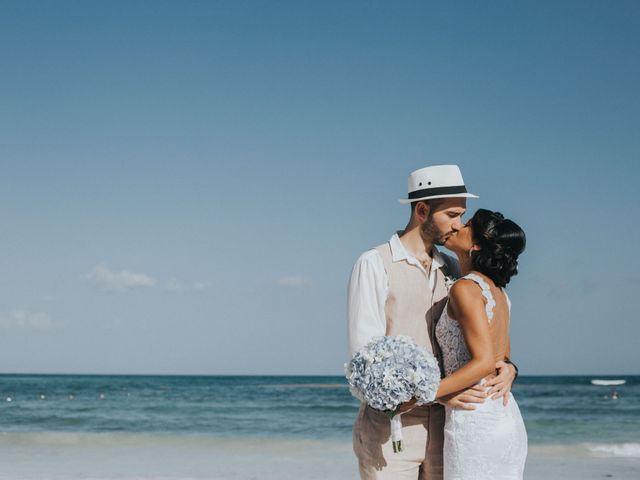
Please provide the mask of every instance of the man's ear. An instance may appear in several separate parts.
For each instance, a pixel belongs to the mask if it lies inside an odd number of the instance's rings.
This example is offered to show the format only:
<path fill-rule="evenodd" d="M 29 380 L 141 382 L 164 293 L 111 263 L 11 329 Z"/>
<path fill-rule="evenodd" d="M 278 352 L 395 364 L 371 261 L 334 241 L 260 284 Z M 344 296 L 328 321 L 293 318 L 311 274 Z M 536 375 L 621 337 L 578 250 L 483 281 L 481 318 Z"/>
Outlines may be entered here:
<path fill-rule="evenodd" d="M 419 218 L 425 219 L 429 216 L 430 210 L 430 206 L 425 202 L 418 202 L 416 205 L 415 211 Z"/>

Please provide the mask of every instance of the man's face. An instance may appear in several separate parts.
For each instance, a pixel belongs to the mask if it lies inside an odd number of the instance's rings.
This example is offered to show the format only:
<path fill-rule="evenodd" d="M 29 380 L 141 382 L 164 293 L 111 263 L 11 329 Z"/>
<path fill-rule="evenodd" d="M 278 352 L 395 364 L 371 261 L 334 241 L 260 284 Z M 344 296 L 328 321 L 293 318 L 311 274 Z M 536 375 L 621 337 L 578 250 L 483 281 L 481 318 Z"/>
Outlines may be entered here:
<path fill-rule="evenodd" d="M 462 228 L 462 217 L 466 211 L 466 198 L 447 198 L 434 208 L 429 209 L 429 212 L 421 226 L 421 230 L 424 237 L 432 242 L 436 245 L 443 245 L 449 237 Z"/>

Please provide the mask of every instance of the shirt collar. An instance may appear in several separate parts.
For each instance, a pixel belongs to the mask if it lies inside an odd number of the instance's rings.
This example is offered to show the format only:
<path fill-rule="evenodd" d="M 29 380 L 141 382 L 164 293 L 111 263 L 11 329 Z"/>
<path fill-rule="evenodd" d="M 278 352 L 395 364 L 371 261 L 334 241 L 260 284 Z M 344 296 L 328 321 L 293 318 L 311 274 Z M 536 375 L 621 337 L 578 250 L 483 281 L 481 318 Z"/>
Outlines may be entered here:
<path fill-rule="evenodd" d="M 422 266 L 420 262 L 412 255 L 407 250 L 400 240 L 398 232 L 391 237 L 389 242 L 391 250 L 393 262 L 403 261 L 408 261 L 417 265 Z M 442 255 L 434 245 L 432 248 L 432 264 L 431 269 L 436 270 L 442 267 L 445 263 Z"/>

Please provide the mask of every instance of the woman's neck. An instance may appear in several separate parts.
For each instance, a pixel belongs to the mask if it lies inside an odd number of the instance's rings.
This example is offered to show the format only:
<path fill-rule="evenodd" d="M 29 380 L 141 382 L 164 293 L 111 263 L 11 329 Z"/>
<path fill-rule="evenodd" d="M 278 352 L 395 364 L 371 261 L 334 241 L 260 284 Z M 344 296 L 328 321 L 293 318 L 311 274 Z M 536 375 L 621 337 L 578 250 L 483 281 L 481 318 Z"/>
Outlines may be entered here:
<path fill-rule="evenodd" d="M 461 276 L 465 276 L 473 270 L 473 267 L 471 257 L 468 252 L 456 252 L 458 259 L 460 268 Z"/>

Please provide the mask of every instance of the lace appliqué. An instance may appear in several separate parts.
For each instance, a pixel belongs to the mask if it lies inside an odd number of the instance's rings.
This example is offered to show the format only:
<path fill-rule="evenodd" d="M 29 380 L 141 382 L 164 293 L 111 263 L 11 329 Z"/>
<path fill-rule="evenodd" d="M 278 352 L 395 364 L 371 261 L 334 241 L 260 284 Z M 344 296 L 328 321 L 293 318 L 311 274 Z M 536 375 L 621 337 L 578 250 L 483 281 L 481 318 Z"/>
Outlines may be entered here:
<path fill-rule="evenodd" d="M 478 284 L 481 288 L 483 297 L 485 298 L 487 302 L 485 308 L 488 320 L 492 322 L 494 313 L 493 310 L 496 304 L 496 302 L 491 292 L 490 287 L 486 281 L 479 276 L 471 273 L 463 278 L 471 280 Z"/>
<path fill-rule="evenodd" d="M 435 329 L 437 341 L 440 347 L 442 352 L 445 374 L 449 375 L 463 366 L 472 358 L 467 348 L 460 328 L 458 322 L 447 315 L 448 301 Z"/>
<path fill-rule="evenodd" d="M 493 400 L 489 399 L 476 410 L 470 411 L 447 408 L 446 414 L 444 450 L 444 480 L 522 480 L 527 451 L 527 437 L 524 423 L 515 399 L 511 398 L 508 405 L 504 407 L 501 399 Z"/>

